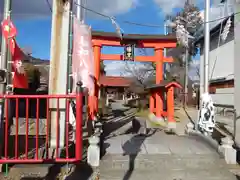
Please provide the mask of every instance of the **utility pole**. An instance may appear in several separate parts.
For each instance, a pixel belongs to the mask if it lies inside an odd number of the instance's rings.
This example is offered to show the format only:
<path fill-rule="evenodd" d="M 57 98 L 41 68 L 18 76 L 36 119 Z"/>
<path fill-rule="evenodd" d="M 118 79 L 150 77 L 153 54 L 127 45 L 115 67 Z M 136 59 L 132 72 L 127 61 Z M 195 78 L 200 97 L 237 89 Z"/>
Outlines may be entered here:
<path fill-rule="evenodd" d="M 83 23 L 84 23 L 84 19 L 83 15 L 84 17 L 83 5 L 83 3 L 84 5 L 83 0 L 77 0 L 77 5 L 76 9 L 77 9 L 76 15 L 77 19 L 81 21 Z"/>
<path fill-rule="evenodd" d="M 7 43 L 4 37 L 2 35 L 1 46 L 1 52 L 0 56 L 1 54 L 0 65 L 0 69 L 5 69 L 3 70 L 7 69 L 7 64 L 8 58 L 7 60 L 8 54 Z M 3 15 L 4 20 L 9 19 L 11 14 L 10 15 L 11 9 L 11 0 L 5 0 L 4 3 L 4 17 Z M 0 94 L 4 94 L 6 89 L 6 84 L 0 84 Z M 0 99 L 0 107 L 1 105 L 0 110 L 1 108 L 0 116 L 2 115 L 3 109 L 2 110 L 3 104 L 3 99 Z"/>
<path fill-rule="evenodd" d="M 197 119 L 196 126 L 196 131 L 199 131 L 199 123 L 200 123 L 202 118 L 200 117 L 202 106 L 201 108 L 202 103 L 202 99 L 201 98 L 203 93 L 208 93 L 209 85 L 209 60 L 210 42 L 210 31 L 209 22 L 210 4 L 210 0 L 205 0 L 205 4 L 204 19 L 204 61 L 202 62 L 200 62 L 200 104 L 199 119 Z"/>
<path fill-rule="evenodd" d="M 63 84 L 64 85 L 68 84 L 68 63 L 69 65 L 68 59 L 69 53 L 68 55 L 69 47 L 69 32 L 70 14 L 72 2 L 73 0 L 66 2 L 62 0 L 53 0 L 52 16 L 51 45 L 50 61 L 49 84 L 49 94 L 67 94 L 67 88 L 63 88 Z M 59 132 L 61 135 L 65 134 L 66 124 L 66 118 L 65 113 L 60 111 L 59 114 L 56 110 L 58 106 L 56 101 L 58 100 L 52 99 L 49 105 L 50 109 L 51 121 L 51 127 L 50 148 L 55 149 L 57 146 L 57 140 L 59 140 L 59 148 L 64 148 L 65 141 L 65 137 L 61 136 L 57 139 L 56 131 L 56 127 L 59 127 Z M 66 100 L 62 98 L 59 102 L 59 109 L 66 109 Z M 59 116 L 59 125 L 56 120 Z"/>
<path fill-rule="evenodd" d="M 210 33 L 209 20 L 210 4 L 210 0 L 205 0 L 204 24 L 205 25 L 204 32 L 204 93 L 208 93 L 209 83 L 209 59 L 210 43 Z"/>
<path fill-rule="evenodd" d="M 166 63 L 164 63 L 164 78 L 166 81 L 167 76 L 166 78 L 166 66 L 167 68 Z M 167 26 L 165 22 L 164 27 L 164 35 L 167 35 Z M 164 48 L 164 57 L 168 56 L 167 55 L 167 51 L 166 50 L 168 49 Z"/>
<path fill-rule="evenodd" d="M 189 56 L 188 47 L 186 47 L 185 50 L 185 71 L 184 86 L 184 108 L 186 108 L 188 99 L 188 70 L 189 60 Z"/>
<path fill-rule="evenodd" d="M 188 73 L 189 57 L 189 40 L 187 40 L 187 46 L 185 48 L 185 69 L 184 84 L 184 108 L 186 108 L 188 99 Z M 186 20 L 185 24 L 185 28 L 187 32 L 188 23 L 187 25 L 188 22 Z M 190 3 L 189 0 L 188 1 L 188 3 Z"/>
<path fill-rule="evenodd" d="M 164 80 L 167 80 L 167 76 L 166 72 L 167 68 L 167 64 L 165 62 L 163 65 L 164 70 L 164 74 L 163 74 L 164 76 Z M 164 106 L 164 110 L 167 106 L 167 102 L 166 104 L 167 100 L 167 93 L 164 93 L 164 103 L 165 101 Z M 165 22 L 164 25 L 164 35 L 167 35 L 167 26 Z M 164 57 L 168 56 L 167 55 L 167 50 L 168 49 L 164 48 Z"/>
<path fill-rule="evenodd" d="M 8 65 L 7 60 L 8 62 L 8 54 L 7 43 L 4 37 L 2 35 L 1 46 L 1 50 L 0 54 L 1 58 L 0 59 L 0 69 L 2 70 L 6 70 L 8 66 L 6 65 Z M 4 99 L 2 98 L 0 98 L 0 132 L 1 138 L 0 136 L 1 142 L 3 142 L 3 128 L 4 110 Z M 11 0 L 5 0 L 4 3 L 4 11 L 3 18 L 4 20 L 9 19 L 11 14 L 10 15 L 11 9 Z M 6 84 L 0 84 L 0 94 L 5 94 L 6 90 Z M 0 156 L 2 155 L 1 153 L 2 149 L 2 145 L 0 142 Z M 8 72 L 7 75 L 8 77 Z M 0 170 L 1 172 L 1 168 Z"/>

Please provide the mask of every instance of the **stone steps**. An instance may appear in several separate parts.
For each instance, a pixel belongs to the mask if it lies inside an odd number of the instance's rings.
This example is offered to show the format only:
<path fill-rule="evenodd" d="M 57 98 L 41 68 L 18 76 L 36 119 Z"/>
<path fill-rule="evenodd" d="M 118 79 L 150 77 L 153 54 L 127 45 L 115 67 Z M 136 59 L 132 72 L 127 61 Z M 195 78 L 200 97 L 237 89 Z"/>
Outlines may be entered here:
<path fill-rule="evenodd" d="M 119 171 L 121 170 L 110 170 L 107 172 L 100 171 L 100 179 L 103 180 L 128 180 L 126 179 L 133 180 L 147 180 L 145 179 L 154 180 L 204 180 L 237 180 L 236 176 L 228 172 L 219 170 L 214 170 L 214 171 L 210 169 L 208 170 L 197 170 L 199 169 L 191 170 L 180 170 L 182 169 L 176 170 L 167 170 L 163 169 L 165 170 L 154 171 L 144 170 L 139 171 L 139 170 L 130 171 L 126 170 Z"/>
<path fill-rule="evenodd" d="M 120 180 L 124 179 L 139 180 L 150 179 L 157 180 L 161 179 L 166 180 L 201 180 L 199 179 L 215 180 L 219 179 L 224 180 L 235 180 L 235 176 L 228 170 L 225 163 L 223 159 L 218 158 L 213 155 L 170 155 L 156 154 L 152 155 L 148 154 L 141 154 L 136 156 L 132 155 L 113 155 L 107 154 L 102 160 L 100 166 L 100 180 Z M 130 169 L 129 166 L 133 169 L 133 173 Z M 131 174 L 131 177 L 125 177 Z M 131 159 L 131 164 L 129 159 Z"/>
<path fill-rule="evenodd" d="M 103 158 L 101 162 L 101 167 L 105 168 L 120 169 L 126 169 L 129 165 L 129 157 L 131 160 L 135 159 L 134 162 L 135 167 L 140 170 L 142 169 L 143 170 L 147 168 L 152 169 L 158 170 L 159 168 L 164 169 L 168 169 L 170 166 L 172 169 L 191 168 L 196 168 L 207 169 L 211 166 L 217 168 L 221 168 L 226 167 L 226 164 L 225 164 L 223 159 L 218 158 L 214 158 L 210 156 L 198 155 L 182 155 L 184 156 L 176 155 L 167 155 L 162 154 L 158 155 L 154 154 L 153 155 L 147 154 L 143 154 L 137 155 L 135 158 L 135 155 L 110 155 L 106 154 Z"/>

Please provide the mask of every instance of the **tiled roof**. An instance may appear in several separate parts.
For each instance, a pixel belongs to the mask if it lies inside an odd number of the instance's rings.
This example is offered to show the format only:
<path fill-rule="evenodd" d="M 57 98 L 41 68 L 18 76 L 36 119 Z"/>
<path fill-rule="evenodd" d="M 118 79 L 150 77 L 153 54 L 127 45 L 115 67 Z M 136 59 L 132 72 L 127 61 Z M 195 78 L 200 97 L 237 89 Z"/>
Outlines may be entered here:
<path fill-rule="evenodd" d="M 163 88 L 167 88 L 171 86 L 177 87 L 178 88 L 182 88 L 180 84 L 176 81 L 173 81 L 163 80 L 161 83 L 148 86 L 146 89 L 152 89 Z"/>
<path fill-rule="evenodd" d="M 104 86 L 119 87 L 126 87 L 130 86 L 132 82 L 131 78 L 126 77 L 114 76 L 100 76 L 99 83 Z"/>

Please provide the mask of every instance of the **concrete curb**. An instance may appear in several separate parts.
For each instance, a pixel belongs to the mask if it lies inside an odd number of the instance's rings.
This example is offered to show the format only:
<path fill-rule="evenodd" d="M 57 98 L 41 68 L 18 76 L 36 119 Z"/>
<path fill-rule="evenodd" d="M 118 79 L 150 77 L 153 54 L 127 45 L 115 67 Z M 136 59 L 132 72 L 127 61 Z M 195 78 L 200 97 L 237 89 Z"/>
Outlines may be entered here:
<path fill-rule="evenodd" d="M 185 112 L 188 117 L 188 118 L 190 122 L 188 123 L 192 125 L 189 126 L 188 124 L 185 130 L 185 134 L 187 134 L 191 136 L 197 136 L 199 137 L 210 146 L 214 149 L 215 149 L 218 154 L 219 154 L 221 158 L 225 158 L 224 151 L 223 153 L 222 148 L 220 144 L 215 140 L 213 138 L 202 134 L 201 132 L 194 130 L 194 127 L 196 127 L 195 123 L 196 123 L 191 117 L 187 110 L 185 108 L 184 110 Z M 221 133 L 216 127 L 215 130 L 219 132 L 220 133 Z"/>
<path fill-rule="evenodd" d="M 195 131 L 194 128 L 194 124 L 190 122 L 191 123 L 187 124 L 186 130 L 186 134 L 190 135 L 191 136 L 196 136 L 206 143 L 219 154 L 220 157 L 224 159 L 227 164 L 236 164 L 237 162 L 237 152 L 233 147 L 234 142 L 231 137 L 230 139 L 229 137 L 221 138 L 221 146 L 220 143 L 216 140 L 214 140 L 211 136 L 207 136 L 198 131 Z"/>
<path fill-rule="evenodd" d="M 195 131 L 190 131 L 192 132 L 188 132 L 188 135 L 193 136 L 197 136 L 201 138 L 201 140 L 202 140 L 206 143 L 212 148 L 219 154 L 221 158 L 224 158 L 224 156 L 223 152 L 220 151 L 220 147 L 221 147 L 218 142 L 210 137 L 206 136 L 199 132 Z"/>

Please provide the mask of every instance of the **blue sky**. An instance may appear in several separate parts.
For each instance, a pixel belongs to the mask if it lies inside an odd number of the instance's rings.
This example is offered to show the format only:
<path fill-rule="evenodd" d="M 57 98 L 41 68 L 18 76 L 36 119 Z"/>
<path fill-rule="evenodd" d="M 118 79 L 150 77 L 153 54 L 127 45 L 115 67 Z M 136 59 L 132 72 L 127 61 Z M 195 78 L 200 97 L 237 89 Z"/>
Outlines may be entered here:
<path fill-rule="evenodd" d="M 109 3 L 104 6 L 102 3 L 103 8 L 99 7 L 97 11 L 111 15 L 113 15 L 117 18 L 117 22 L 125 33 L 146 34 L 164 34 L 164 29 L 163 29 L 165 13 L 175 13 L 180 10 L 183 4 L 184 0 L 111 0 L 103 0 L 103 2 Z M 25 18 L 15 18 L 14 22 L 18 30 L 17 41 L 21 47 L 31 47 L 33 56 L 43 59 L 50 59 L 50 48 L 51 26 L 51 17 L 45 17 L 43 18 L 37 18 L 33 19 Z M 116 31 L 110 20 L 95 16 L 94 17 L 90 14 L 87 14 L 86 23 L 91 25 L 92 29 L 102 31 Z M 123 23 L 124 20 L 136 22 L 144 24 L 155 24 L 163 27 L 158 28 L 137 26 Z M 107 62 L 107 70 L 109 75 L 117 75 L 114 67 L 119 65 L 115 62 Z M 104 48 L 103 51 L 105 53 L 122 53 L 123 50 L 120 48 Z M 94 5 L 94 0 L 90 0 L 89 8 L 91 8 L 91 1 Z M 47 6 L 45 11 L 49 10 Z M 93 9 L 97 7 L 92 6 Z M 115 1 L 115 4 L 112 2 Z"/>
<path fill-rule="evenodd" d="M 50 47 L 51 25 L 51 21 L 50 17 L 45 19 L 41 19 L 35 20 L 36 19 L 14 20 L 18 30 L 18 34 L 17 38 L 18 42 L 22 47 L 29 46 L 32 48 L 33 54 L 34 56 L 45 59 L 50 59 Z M 132 25 L 127 24 L 120 22 L 125 20 L 147 24 L 152 24 L 163 25 L 164 21 L 164 14 L 161 15 L 159 8 L 153 3 L 150 3 L 151 1 L 148 3 L 142 4 L 126 13 L 116 16 L 119 24 L 124 31 L 124 33 L 157 34 L 163 34 L 163 28 L 159 28 L 143 27 Z M 109 19 L 102 18 L 87 18 L 86 24 L 91 25 L 92 29 L 96 30 L 105 31 L 115 31 L 114 27 Z"/>

